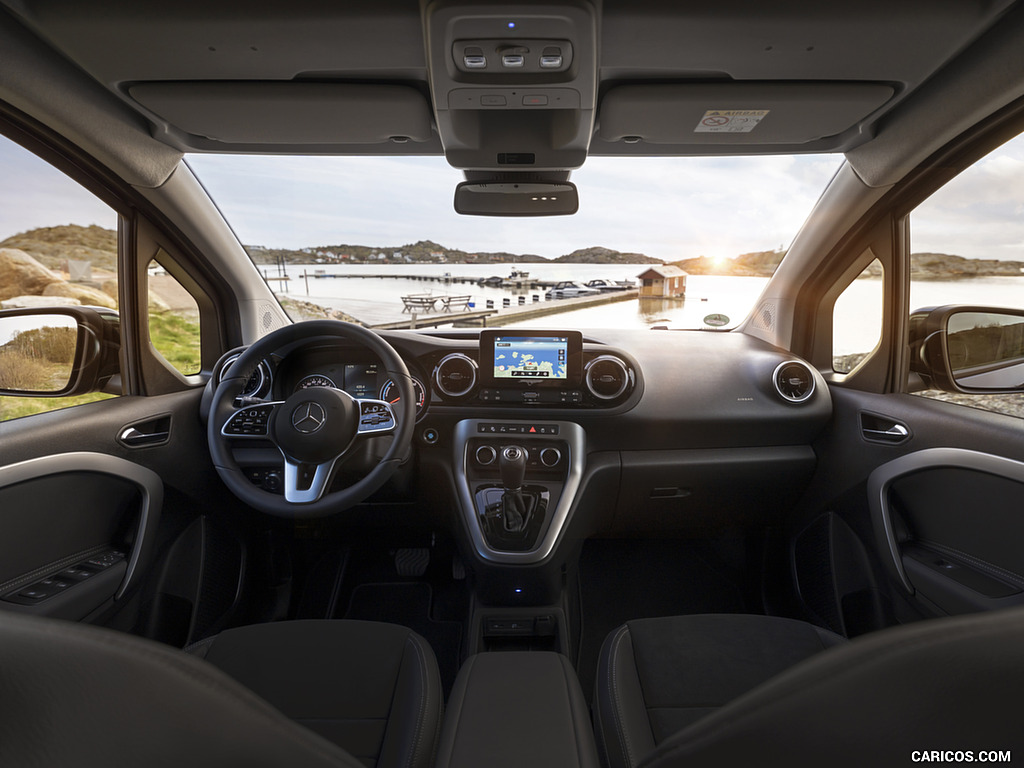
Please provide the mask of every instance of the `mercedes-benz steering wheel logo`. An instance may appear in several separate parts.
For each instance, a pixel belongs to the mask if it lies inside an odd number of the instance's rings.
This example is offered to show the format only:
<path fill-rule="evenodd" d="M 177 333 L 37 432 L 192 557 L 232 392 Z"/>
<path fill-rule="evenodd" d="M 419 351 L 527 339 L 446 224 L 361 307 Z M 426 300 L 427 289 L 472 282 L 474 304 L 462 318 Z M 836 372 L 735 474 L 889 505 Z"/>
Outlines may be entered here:
<path fill-rule="evenodd" d="M 315 402 L 311 401 L 306 401 L 297 406 L 292 414 L 291 421 L 294 428 L 298 431 L 305 434 L 311 434 L 316 432 L 323 426 L 326 421 L 326 414 L 322 406 Z"/>

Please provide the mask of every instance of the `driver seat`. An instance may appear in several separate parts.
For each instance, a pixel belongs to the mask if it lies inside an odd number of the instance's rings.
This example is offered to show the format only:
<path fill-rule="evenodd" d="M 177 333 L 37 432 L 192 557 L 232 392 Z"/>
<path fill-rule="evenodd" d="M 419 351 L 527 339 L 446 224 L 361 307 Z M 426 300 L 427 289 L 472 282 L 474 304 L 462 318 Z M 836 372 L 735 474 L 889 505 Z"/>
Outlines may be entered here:
<path fill-rule="evenodd" d="M 404 627 L 373 622 L 341 621 L 291 621 L 227 630 L 184 653 L 124 633 L 61 621 L 3 613 L 0 629 L 0 765 L 153 766 L 310 766 L 374 766 L 432 766 L 442 714 L 441 683 L 433 653 L 424 639 Z"/>

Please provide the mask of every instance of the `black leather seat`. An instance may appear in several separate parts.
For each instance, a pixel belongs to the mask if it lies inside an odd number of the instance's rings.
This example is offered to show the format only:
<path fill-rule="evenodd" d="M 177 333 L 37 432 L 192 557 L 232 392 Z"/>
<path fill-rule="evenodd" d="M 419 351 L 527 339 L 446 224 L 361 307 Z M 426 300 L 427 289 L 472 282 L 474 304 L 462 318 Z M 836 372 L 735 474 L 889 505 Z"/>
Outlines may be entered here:
<path fill-rule="evenodd" d="M 428 766 L 433 763 L 442 714 L 441 684 L 433 654 L 426 642 L 408 629 L 388 624 L 340 621 L 284 622 L 225 631 L 196 649 L 207 661 L 126 634 L 65 622 L 3 614 L 0 623 L 0 765 L 193 766 Z"/>
<path fill-rule="evenodd" d="M 915 751 L 970 751 L 1023 749 L 1024 737 L 1015 702 L 1024 683 L 1024 608 L 961 617 L 920 622 L 844 642 L 837 636 L 802 622 L 755 616 L 689 616 L 631 622 L 608 637 L 602 652 L 593 708 L 599 748 L 606 765 L 660 768 L 738 765 L 781 766 L 808 765 L 852 766 L 909 764 Z"/>

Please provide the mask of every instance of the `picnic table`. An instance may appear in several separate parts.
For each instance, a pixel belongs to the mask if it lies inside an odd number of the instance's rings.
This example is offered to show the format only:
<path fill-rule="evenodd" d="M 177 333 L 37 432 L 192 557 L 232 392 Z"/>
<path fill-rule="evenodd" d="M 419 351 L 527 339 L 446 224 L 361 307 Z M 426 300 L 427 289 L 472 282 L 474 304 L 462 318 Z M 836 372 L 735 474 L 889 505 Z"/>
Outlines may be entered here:
<path fill-rule="evenodd" d="M 411 294 L 400 298 L 403 300 L 403 312 L 433 311 L 437 301 L 440 297 L 429 294 Z"/>
<path fill-rule="evenodd" d="M 445 312 L 451 312 L 453 308 L 459 308 L 464 310 L 468 310 L 472 299 L 472 295 L 462 295 L 454 296 L 450 295 L 441 297 L 442 309 Z"/>

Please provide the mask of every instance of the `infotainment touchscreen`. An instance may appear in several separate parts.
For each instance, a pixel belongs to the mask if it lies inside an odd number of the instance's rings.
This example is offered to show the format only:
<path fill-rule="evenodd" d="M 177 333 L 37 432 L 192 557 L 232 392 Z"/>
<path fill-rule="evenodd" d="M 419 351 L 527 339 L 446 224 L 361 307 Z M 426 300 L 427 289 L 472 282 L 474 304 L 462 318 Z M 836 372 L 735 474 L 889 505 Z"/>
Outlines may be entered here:
<path fill-rule="evenodd" d="M 534 378 L 555 379 L 565 381 L 567 377 L 568 355 L 568 337 L 497 336 L 494 343 L 493 378 Z"/>
<path fill-rule="evenodd" d="M 580 380 L 580 365 L 581 335 L 574 331 L 525 331 L 511 332 L 486 330 L 481 333 L 481 365 L 483 376 L 492 386 L 514 386 L 518 384 L 549 384 L 554 386 L 571 387 L 577 386 Z"/>

